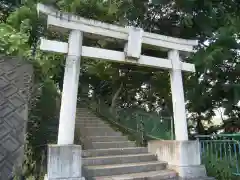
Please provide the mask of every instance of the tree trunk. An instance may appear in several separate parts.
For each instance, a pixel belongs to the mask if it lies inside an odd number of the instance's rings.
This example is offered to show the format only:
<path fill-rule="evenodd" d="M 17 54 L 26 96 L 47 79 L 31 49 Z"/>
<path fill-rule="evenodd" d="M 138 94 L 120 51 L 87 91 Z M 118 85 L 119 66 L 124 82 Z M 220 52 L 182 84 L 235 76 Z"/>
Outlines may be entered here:
<path fill-rule="evenodd" d="M 123 83 L 121 83 L 120 87 L 119 87 L 112 98 L 110 110 L 111 113 L 113 113 L 113 111 L 116 105 L 117 98 L 118 98 L 123 87 Z"/>
<path fill-rule="evenodd" d="M 202 135 L 205 134 L 205 129 L 202 122 L 201 113 L 198 112 L 197 123 L 197 128 L 196 126 L 197 133 Z"/>

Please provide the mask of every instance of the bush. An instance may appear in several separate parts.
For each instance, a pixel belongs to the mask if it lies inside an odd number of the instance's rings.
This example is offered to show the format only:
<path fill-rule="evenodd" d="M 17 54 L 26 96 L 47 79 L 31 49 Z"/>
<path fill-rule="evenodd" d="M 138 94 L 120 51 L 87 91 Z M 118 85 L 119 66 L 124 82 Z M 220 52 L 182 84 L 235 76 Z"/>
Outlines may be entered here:
<path fill-rule="evenodd" d="M 39 86 L 37 94 L 34 98 L 32 107 L 30 111 L 29 118 L 27 133 L 27 141 L 25 149 L 25 159 L 23 171 L 22 173 L 25 177 L 25 179 L 33 180 L 37 179 L 38 180 L 43 180 L 46 173 L 47 167 L 46 169 L 47 161 L 47 144 L 56 144 L 57 139 L 58 123 L 59 106 L 57 102 L 58 102 L 58 95 L 56 87 L 52 80 L 45 80 L 41 86 Z"/>
<path fill-rule="evenodd" d="M 218 180 L 240 180 L 240 176 L 237 176 L 233 174 L 237 172 L 236 166 L 237 162 L 239 165 L 239 163 L 236 159 L 232 158 L 231 160 L 227 158 L 220 159 L 220 158 L 215 156 L 203 155 L 203 156 L 202 160 L 206 167 L 208 176 L 213 177 L 214 177 Z"/>

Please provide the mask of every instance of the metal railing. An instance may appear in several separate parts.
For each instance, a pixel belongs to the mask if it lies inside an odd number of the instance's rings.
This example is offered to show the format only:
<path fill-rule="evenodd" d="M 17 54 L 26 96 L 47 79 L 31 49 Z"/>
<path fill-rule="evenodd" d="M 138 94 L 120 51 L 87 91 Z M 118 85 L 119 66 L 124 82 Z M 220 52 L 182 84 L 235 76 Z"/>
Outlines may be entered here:
<path fill-rule="evenodd" d="M 129 132 L 135 136 L 136 141 L 139 141 L 141 144 L 145 144 L 148 140 L 157 139 L 162 139 L 167 140 L 174 139 L 173 123 L 173 119 L 170 115 L 169 117 L 164 117 L 159 114 L 155 112 L 147 112 L 143 109 L 139 108 L 125 108 L 111 109 L 109 105 L 108 105 L 102 100 L 87 101 L 90 108 L 105 118 L 109 120 L 114 124 Z"/>
<path fill-rule="evenodd" d="M 140 130 L 144 131 L 145 135 L 155 138 L 169 140 L 169 139 L 173 139 L 172 122 L 172 118 L 170 117 L 164 117 L 154 112 L 147 112 L 142 109 L 138 108 L 126 108 L 122 109 L 119 109 L 117 113 L 118 117 L 118 122 L 129 128 L 136 130 Z"/>
<path fill-rule="evenodd" d="M 219 171 L 219 174 L 224 171 L 225 174 L 228 174 L 228 176 L 240 176 L 240 143 L 239 138 L 240 140 L 240 134 L 220 134 L 216 135 L 199 135 L 195 137 L 200 141 L 201 153 L 201 157 L 202 163 L 206 165 L 208 171 L 212 170 L 211 169 L 215 171 Z"/>

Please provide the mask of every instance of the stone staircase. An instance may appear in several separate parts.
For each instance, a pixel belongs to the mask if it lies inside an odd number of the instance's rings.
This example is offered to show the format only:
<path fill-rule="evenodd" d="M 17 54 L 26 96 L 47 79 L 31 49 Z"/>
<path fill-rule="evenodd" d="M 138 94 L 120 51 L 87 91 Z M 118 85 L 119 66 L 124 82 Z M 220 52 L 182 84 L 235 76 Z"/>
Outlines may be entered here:
<path fill-rule="evenodd" d="M 124 136 L 119 132 L 117 132 L 95 115 L 87 109 L 83 108 L 79 108 L 77 111 L 76 126 L 76 130 L 80 132 L 80 139 L 84 149 L 82 154 L 83 160 L 83 174 L 86 179 L 99 180 L 165 180 L 176 179 L 177 175 L 176 172 L 167 169 L 167 163 L 165 162 L 158 161 L 156 156 L 152 154 L 148 153 L 148 149 L 144 147 L 136 147 L 135 142 L 129 141 L 126 136 Z"/>

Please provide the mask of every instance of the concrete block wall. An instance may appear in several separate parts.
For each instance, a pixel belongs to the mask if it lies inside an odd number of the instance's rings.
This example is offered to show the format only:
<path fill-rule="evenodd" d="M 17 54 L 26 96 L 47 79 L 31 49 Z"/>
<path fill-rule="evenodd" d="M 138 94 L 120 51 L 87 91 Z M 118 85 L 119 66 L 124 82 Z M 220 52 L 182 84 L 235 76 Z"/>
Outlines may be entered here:
<path fill-rule="evenodd" d="M 33 69 L 31 65 L 25 61 L 15 57 L 0 56 L 0 180 L 7 180 L 11 178 L 15 171 L 19 170 L 23 161 L 24 149 L 25 136 L 26 128 L 28 117 L 28 112 L 29 106 L 28 104 L 30 97 L 31 86 L 33 81 Z"/>

